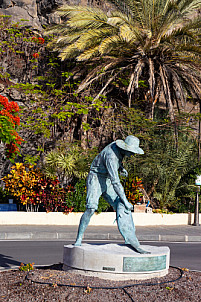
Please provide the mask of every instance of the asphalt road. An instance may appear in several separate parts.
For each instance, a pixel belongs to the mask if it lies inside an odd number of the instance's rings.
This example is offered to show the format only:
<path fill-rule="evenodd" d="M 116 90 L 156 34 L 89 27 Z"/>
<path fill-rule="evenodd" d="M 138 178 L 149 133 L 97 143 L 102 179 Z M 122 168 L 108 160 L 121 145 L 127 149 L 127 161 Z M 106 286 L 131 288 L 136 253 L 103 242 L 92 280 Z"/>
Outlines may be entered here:
<path fill-rule="evenodd" d="M 30 263 L 34 262 L 36 266 L 37 265 L 49 265 L 58 263 L 63 262 L 63 246 L 67 244 L 71 244 L 73 242 L 55 241 L 0 241 L 0 270 L 1 270 L 19 267 L 21 263 Z M 142 245 L 169 246 L 171 251 L 171 256 L 170 263 L 171 265 L 189 269 L 201 271 L 201 243 L 186 243 L 156 242 L 143 242 Z M 93 243 L 102 243 L 104 242 L 97 241 Z"/>

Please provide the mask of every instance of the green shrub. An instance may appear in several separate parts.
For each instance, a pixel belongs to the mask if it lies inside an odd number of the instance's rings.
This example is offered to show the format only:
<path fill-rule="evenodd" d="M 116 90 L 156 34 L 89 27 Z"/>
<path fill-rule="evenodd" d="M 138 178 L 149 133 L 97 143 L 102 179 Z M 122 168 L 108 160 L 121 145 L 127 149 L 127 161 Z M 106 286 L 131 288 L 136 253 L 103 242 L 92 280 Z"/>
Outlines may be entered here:
<path fill-rule="evenodd" d="M 73 212 L 84 212 L 86 209 L 86 180 L 82 179 L 76 183 L 74 187 L 70 185 L 67 188 L 66 206 L 69 208 L 73 208 Z M 100 197 L 99 202 L 99 204 L 97 212 L 99 213 L 105 211 L 107 211 L 112 208 L 111 207 L 102 197 Z"/>
<path fill-rule="evenodd" d="M 7 191 L 6 191 L 2 188 L 0 186 L 0 204 L 3 204 L 8 203 L 8 200 L 10 196 Z"/>

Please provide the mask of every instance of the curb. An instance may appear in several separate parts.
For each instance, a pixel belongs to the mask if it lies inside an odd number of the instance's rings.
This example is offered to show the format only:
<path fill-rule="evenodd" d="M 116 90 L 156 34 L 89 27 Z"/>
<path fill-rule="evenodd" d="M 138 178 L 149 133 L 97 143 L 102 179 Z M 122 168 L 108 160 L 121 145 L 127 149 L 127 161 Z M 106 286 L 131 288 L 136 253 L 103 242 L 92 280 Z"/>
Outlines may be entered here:
<path fill-rule="evenodd" d="M 11 233 L 0 233 L 0 240 L 4 241 L 9 240 L 28 240 L 37 241 L 44 240 L 48 241 L 57 240 L 75 240 L 76 236 L 76 233 L 72 232 L 65 233 L 63 232 L 33 232 L 15 233 L 9 232 Z M 161 234 L 153 235 L 142 235 L 138 234 L 137 237 L 139 241 L 157 241 L 161 242 L 165 241 L 174 242 L 201 242 L 201 236 L 185 235 L 159 235 Z M 101 233 L 85 233 L 83 239 L 84 240 L 123 240 L 122 236 L 119 234 L 105 233 L 99 234 Z"/>

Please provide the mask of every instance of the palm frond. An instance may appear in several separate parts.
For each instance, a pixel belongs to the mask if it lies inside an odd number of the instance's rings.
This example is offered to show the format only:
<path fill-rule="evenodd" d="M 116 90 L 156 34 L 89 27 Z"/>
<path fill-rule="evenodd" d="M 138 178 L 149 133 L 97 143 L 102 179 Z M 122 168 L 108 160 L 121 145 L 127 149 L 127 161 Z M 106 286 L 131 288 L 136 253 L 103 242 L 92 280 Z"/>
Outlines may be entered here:
<path fill-rule="evenodd" d="M 106 38 L 101 42 L 99 47 L 99 51 L 101 55 L 107 54 L 112 50 L 116 48 L 119 44 L 119 43 L 121 40 L 119 36 L 117 35 L 113 35 L 115 36 L 110 36 Z"/>
<path fill-rule="evenodd" d="M 99 46 L 94 46 L 96 47 L 92 47 L 82 52 L 83 53 L 78 56 L 77 57 L 77 61 L 86 61 L 98 55 L 99 51 Z"/>
<path fill-rule="evenodd" d="M 100 95 L 103 95 L 105 91 L 111 82 L 115 80 L 115 78 L 119 75 L 115 73 L 115 75 L 110 77 L 104 86 L 101 90 L 96 96 L 94 99 L 94 100 L 99 99 Z"/>
<path fill-rule="evenodd" d="M 181 109 L 184 109 L 186 100 L 185 96 L 185 92 L 182 86 L 181 82 L 177 73 L 173 70 L 171 70 L 172 75 L 173 79 L 173 83 L 175 92 L 175 94 L 177 101 L 181 103 L 181 106 L 179 106 L 178 105 L 178 110 L 181 107 L 183 108 Z"/>
<path fill-rule="evenodd" d="M 131 42 L 135 42 L 137 37 L 136 32 L 136 28 L 135 30 L 127 25 L 128 24 L 122 24 L 124 25 L 120 26 L 120 30 L 119 34 L 122 39 L 128 42 L 133 41 Z"/>
<path fill-rule="evenodd" d="M 78 56 L 79 52 L 79 51 L 75 45 L 73 44 L 71 44 L 66 47 L 62 48 L 59 54 L 59 58 L 60 57 L 62 61 L 66 59 L 71 58 Z M 59 47 L 56 47 L 53 49 L 58 50 L 59 50 Z"/>
<path fill-rule="evenodd" d="M 144 65 L 144 64 L 143 60 L 138 60 L 140 61 L 136 64 L 134 72 L 131 75 L 129 85 L 127 89 L 128 101 L 128 105 L 129 109 L 131 106 L 131 101 L 133 92 L 134 94 L 134 89 L 139 87 L 138 86 L 139 78 L 142 72 Z"/>
<path fill-rule="evenodd" d="M 92 71 L 91 75 L 80 84 L 76 92 L 77 93 L 79 93 L 86 88 L 95 81 L 103 77 L 108 74 L 111 74 L 112 71 L 108 70 L 110 71 L 103 72 L 98 74 L 99 75 L 93 76 L 97 73 L 93 71 Z"/>
<path fill-rule="evenodd" d="M 174 110 L 173 105 L 171 101 L 171 97 L 170 88 L 168 83 L 168 79 L 165 66 L 161 66 L 161 64 L 159 68 L 160 72 L 160 76 L 162 81 L 164 94 L 165 96 L 165 98 L 167 102 L 167 104 L 169 108 L 169 113 L 171 121 L 174 122 L 175 120 L 174 114 Z"/>
<path fill-rule="evenodd" d="M 97 20 L 99 19 L 103 19 L 105 18 L 105 14 L 104 11 L 96 7 L 76 5 L 64 5 L 57 9 L 57 13 L 61 16 L 70 18 L 75 19 L 79 19 L 78 16 L 84 16 L 89 17 L 92 15 L 96 16 Z"/>

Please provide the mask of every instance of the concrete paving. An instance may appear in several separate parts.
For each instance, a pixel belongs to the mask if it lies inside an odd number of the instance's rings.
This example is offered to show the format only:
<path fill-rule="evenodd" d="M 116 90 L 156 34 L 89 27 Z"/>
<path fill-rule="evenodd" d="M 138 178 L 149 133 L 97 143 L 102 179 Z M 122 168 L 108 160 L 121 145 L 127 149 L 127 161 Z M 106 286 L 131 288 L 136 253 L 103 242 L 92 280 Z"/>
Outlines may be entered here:
<path fill-rule="evenodd" d="M 78 226 L 59 226 L 49 225 L 45 226 L 27 225 L 4 225 L 0 227 L 0 240 L 44 240 L 48 241 L 57 240 L 70 240 L 74 241 L 76 237 L 77 231 Z M 163 225 L 159 226 L 144 226 L 146 227 L 138 226 L 136 228 L 136 233 L 139 241 L 160 241 L 183 242 L 201 242 L 201 226 L 186 225 L 174 226 L 166 226 Z M 122 240 L 122 237 L 119 232 L 117 226 L 109 227 L 111 226 L 88 226 L 84 236 L 84 240 Z"/>

